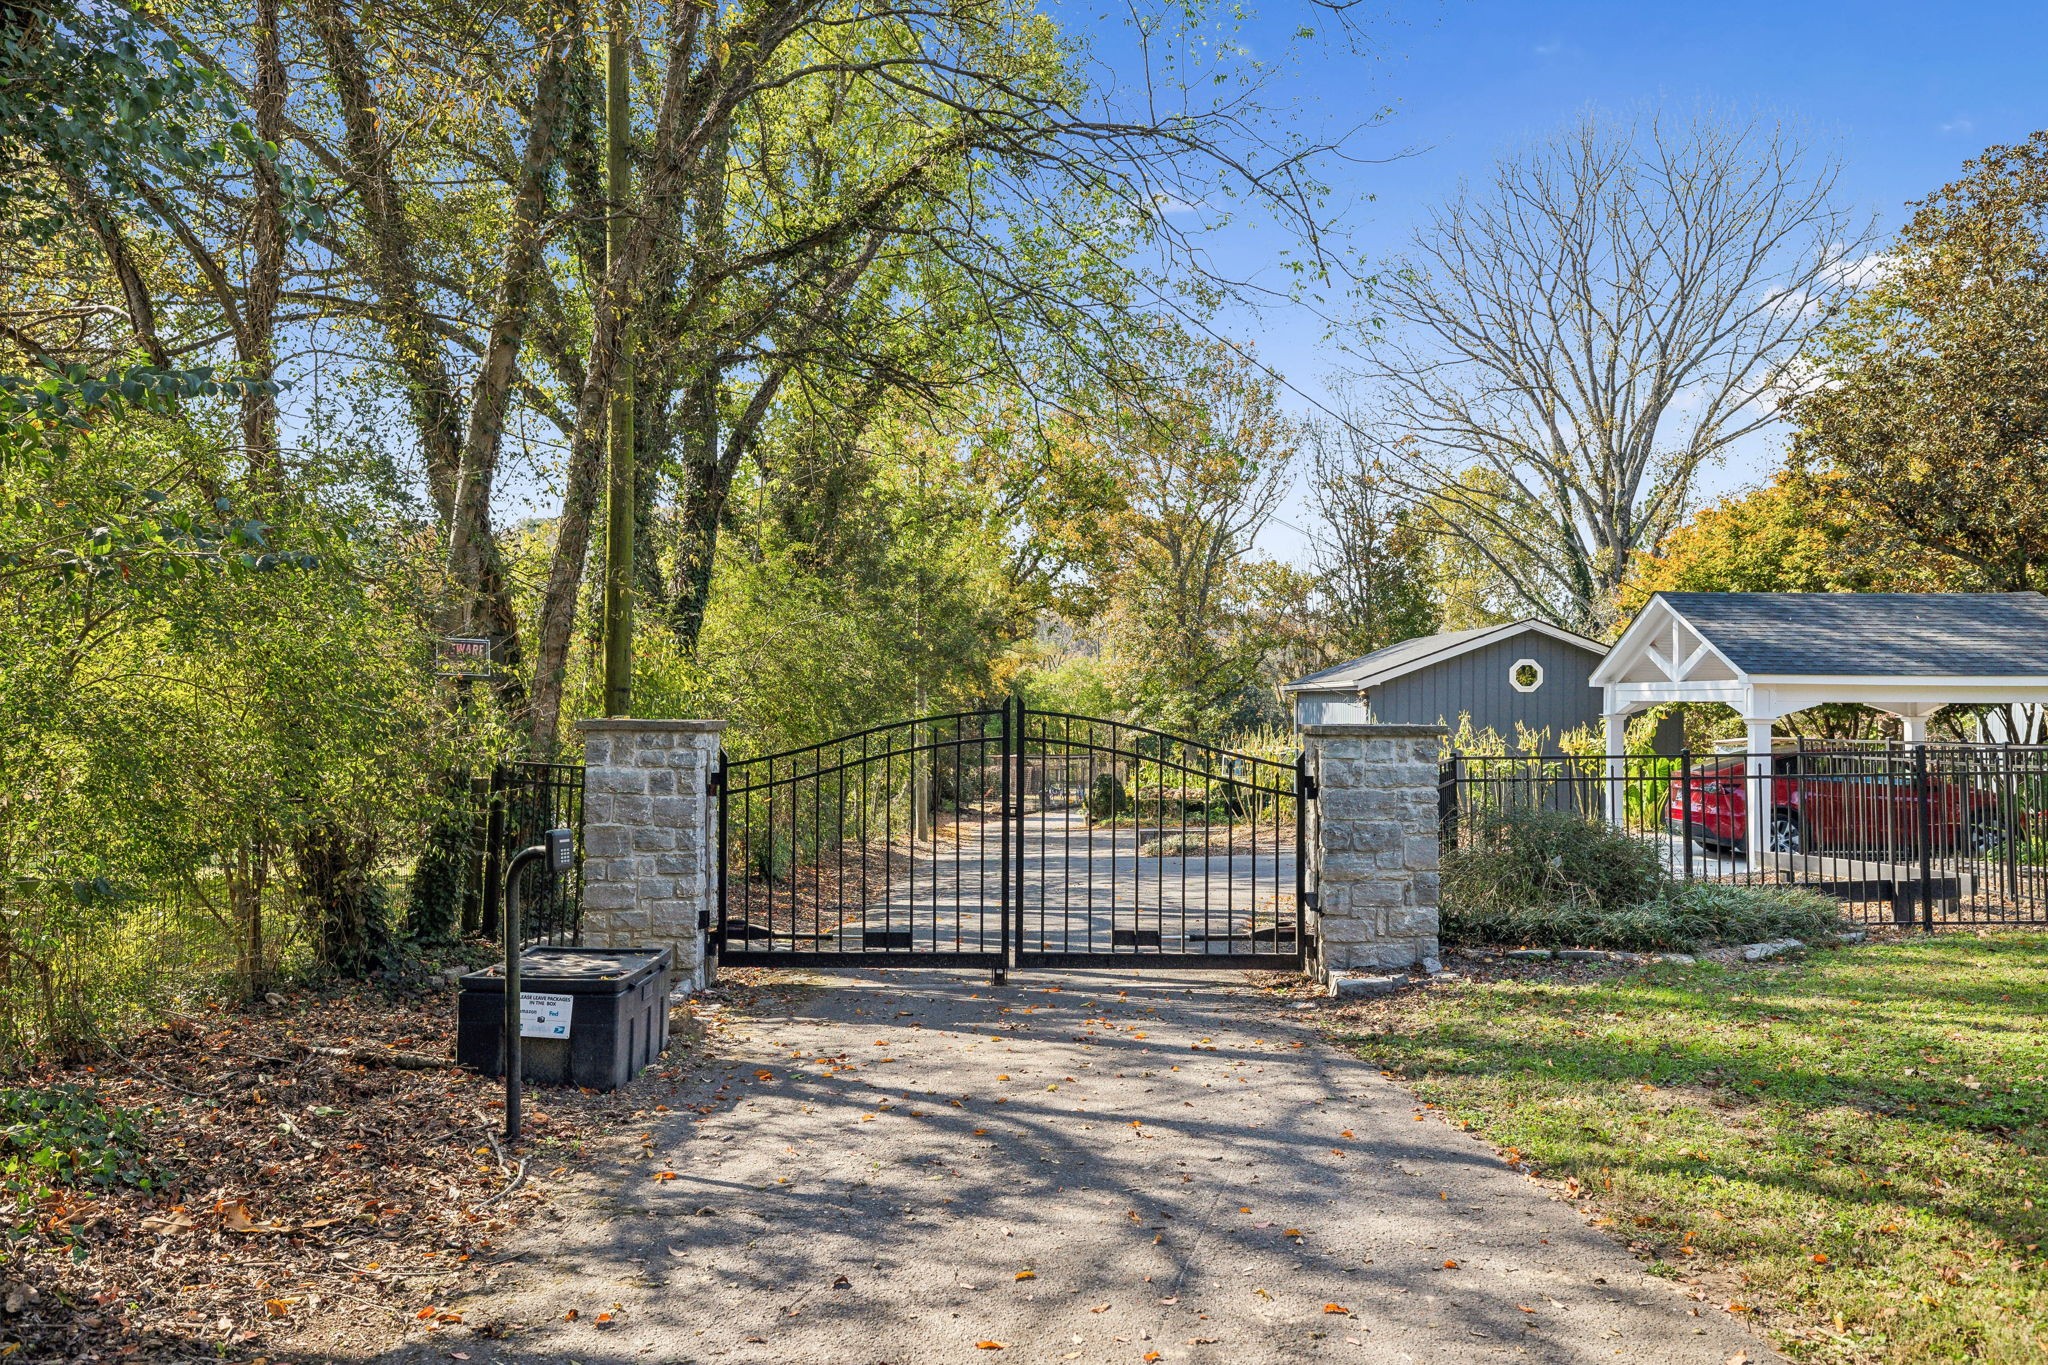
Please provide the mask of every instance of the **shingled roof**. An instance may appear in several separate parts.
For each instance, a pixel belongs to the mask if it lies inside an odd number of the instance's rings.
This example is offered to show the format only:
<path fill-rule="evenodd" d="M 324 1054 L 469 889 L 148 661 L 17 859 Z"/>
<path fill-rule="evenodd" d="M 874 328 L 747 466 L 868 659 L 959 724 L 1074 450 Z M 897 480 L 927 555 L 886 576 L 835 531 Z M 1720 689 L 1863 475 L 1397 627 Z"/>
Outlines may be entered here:
<path fill-rule="evenodd" d="M 1401 641 L 1355 659 L 1312 673 L 1282 686 L 1282 692 L 1352 691 L 1371 686 L 1469 651 L 1533 631 L 1604 657 L 1607 647 L 1599 642 L 1579 636 L 1535 618 L 1525 618 L 1509 623 L 1448 632 Z"/>
<path fill-rule="evenodd" d="M 1669 592 L 1656 594 L 1735 668 L 1751 676 L 2010 677 L 2048 675 L 2048 598 L 2038 593 L 1958 594 L 1754 593 Z"/>

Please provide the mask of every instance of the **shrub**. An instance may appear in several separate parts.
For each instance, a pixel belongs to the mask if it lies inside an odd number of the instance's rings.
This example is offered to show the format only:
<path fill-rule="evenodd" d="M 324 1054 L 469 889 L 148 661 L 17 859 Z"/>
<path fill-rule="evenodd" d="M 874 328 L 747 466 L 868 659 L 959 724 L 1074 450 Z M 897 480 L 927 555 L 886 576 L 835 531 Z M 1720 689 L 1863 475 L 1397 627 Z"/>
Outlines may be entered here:
<path fill-rule="evenodd" d="M 1536 808 L 1517 808 L 1470 815 L 1467 844 L 1446 854 L 1441 871 L 1444 906 L 1480 916 L 1532 909 L 1556 912 L 1574 909 L 1618 907 L 1654 897 L 1667 881 L 1657 847 L 1576 813 Z"/>
<path fill-rule="evenodd" d="M 34 1231 L 34 1206 L 58 1187 L 155 1187 L 147 1157 L 147 1143 L 137 1115 L 102 1104 L 90 1091 L 72 1085 L 29 1088 L 0 1088 L 0 1211 L 12 1236 L 19 1237 Z"/>
<path fill-rule="evenodd" d="M 1631 951 L 1690 951 L 1711 946 L 1790 937 L 1808 941 L 1828 939 L 1847 928 L 1832 900 L 1805 890 L 1708 882 L 1680 883 L 1670 879 L 1655 845 L 1572 813 L 1524 809 L 1482 815 L 1469 844 L 1444 856 L 1441 934 L 1444 943 L 1604 948 Z"/>

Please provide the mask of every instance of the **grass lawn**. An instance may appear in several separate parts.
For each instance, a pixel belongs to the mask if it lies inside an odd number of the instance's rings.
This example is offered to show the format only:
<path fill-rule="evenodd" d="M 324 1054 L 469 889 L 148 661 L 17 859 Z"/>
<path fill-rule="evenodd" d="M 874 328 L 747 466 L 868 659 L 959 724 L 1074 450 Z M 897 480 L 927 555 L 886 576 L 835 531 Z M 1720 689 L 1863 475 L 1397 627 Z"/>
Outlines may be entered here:
<path fill-rule="evenodd" d="M 1656 1271 L 1698 1284 L 1716 1303 L 1759 1314 L 1786 1353 L 1803 1360 L 2048 1361 L 2048 936 L 1956 936 L 1820 952 L 1795 963 L 1739 968 L 1666 966 L 1579 984 L 1526 979 L 1463 982 L 1346 1012 L 1342 1039 L 1540 1175 L 1562 1182 L 1586 1209 L 1656 1260 Z"/>

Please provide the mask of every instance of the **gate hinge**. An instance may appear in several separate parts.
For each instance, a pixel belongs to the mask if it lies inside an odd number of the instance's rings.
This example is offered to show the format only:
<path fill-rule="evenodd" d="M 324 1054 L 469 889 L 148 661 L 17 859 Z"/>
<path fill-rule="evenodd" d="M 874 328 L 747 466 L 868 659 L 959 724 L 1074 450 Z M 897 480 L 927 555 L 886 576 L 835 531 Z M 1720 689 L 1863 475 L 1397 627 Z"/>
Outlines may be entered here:
<path fill-rule="evenodd" d="M 1320 912 L 1318 891 L 1305 889 L 1300 894 L 1300 899 L 1303 909 Z"/>
<path fill-rule="evenodd" d="M 1319 786 L 1316 776 L 1304 772 L 1300 777 L 1299 786 L 1299 794 L 1302 799 L 1313 801 L 1319 798 Z"/>
<path fill-rule="evenodd" d="M 723 781 L 723 765 L 722 761 L 710 769 L 707 779 L 707 794 L 716 795 L 720 792 Z"/>
<path fill-rule="evenodd" d="M 710 910 L 700 910 L 698 917 L 697 927 L 699 931 L 707 931 L 711 926 L 712 918 Z"/>

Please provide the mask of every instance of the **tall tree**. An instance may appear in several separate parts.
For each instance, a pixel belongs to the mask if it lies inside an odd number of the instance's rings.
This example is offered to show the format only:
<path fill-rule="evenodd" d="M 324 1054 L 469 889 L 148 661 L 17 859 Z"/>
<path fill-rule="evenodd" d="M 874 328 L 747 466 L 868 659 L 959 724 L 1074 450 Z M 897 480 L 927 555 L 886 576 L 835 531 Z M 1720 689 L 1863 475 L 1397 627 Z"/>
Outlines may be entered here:
<path fill-rule="evenodd" d="M 1127 400 L 1102 423 L 1101 457 L 1119 471 L 1121 507 L 1110 524 L 1115 558 L 1109 571 L 1102 625 L 1122 690 L 1141 719 L 1201 734 L 1215 731 L 1256 689 L 1268 642 L 1257 626 L 1253 548 L 1289 487 L 1298 432 L 1278 406 L 1272 382 L 1236 349 L 1161 332 L 1152 339 L 1153 372 L 1163 377 L 1140 399 Z"/>
<path fill-rule="evenodd" d="M 1301 661 L 1310 668 L 1327 666 L 1433 630 L 1437 622 L 1417 516 L 1396 497 L 1369 441 L 1364 439 L 1355 423 L 1323 422 L 1308 429 L 1311 464 L 1308 495 L 1316 520 L 1311 542 L 1313 593 L 1309 607 L 1318 619 L 1310 656 Z"/>
<path fill-rule="evenodd" d="M 1953 181 L 1922 203 L 1882 262 L 1877 281 L 1826 334 L 1817 384 L 1790 404 L 1795 465 L 1809 475 L 1832 475 L 1807 484 L 1841 501 L 1852 515 L 1870 519 L 1955 563 L 1974 584 L 2002 592 L 2048 588 L 2048 132 L 2037 132 L 2025 143 L 1990 148 Z"/>
<path fill-rule="evenodd" d="M 1912 544 L 1889 526 L 1854 516 L 1851 504 L 1831 489 L 1783 470 L 1762 487 L 1729 496 L 1702 509 L 1666 536 L 1654 553 L 1639 554 L 1621 591 L 1620 608 L 1631 617 L 1657 591 L 1756 592 L 1839 592 L 1940 591 L 1956 586 L 1955 564 Z"/>
<path fill-rule="evenodd" d="M 1590 114 L 1558 136 L 1499 163 L 1488 183 L 1464 189 L 1420 228 L 1404 267 L 1385 272 L 1373 301 L 1388 327 L 1365 346 L 1366 433 L 1388 475 L 1409 497 L 1433 500 L 1440 526 L 1487 565 L 1521 608 L 1595 635 L 1612 624 L 1615 592 L 1635 552 L 1652 546 L 1682 516 L 1699 471 L 1734 443 L 1776 419 L 1766 398 L 1792 374 L 1838 293 L 1843 269 L 1867 236 L 1832 200 L 1839 168 L 1776 123 L 1662 116 L 1616 124 Z"/>

